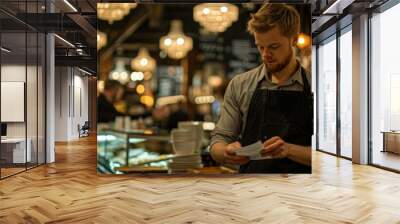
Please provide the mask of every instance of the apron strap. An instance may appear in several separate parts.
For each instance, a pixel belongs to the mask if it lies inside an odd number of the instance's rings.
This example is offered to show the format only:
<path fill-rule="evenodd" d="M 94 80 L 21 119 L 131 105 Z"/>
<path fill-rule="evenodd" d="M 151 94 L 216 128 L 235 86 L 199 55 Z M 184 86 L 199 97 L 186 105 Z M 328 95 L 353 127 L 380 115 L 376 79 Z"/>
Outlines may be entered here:
<path fill-rule="evenodd" d="M 311 88 L 311 87 L 306 76 L 306 73 L 304 68 L 300 65 L 301 67 L 301 73 L 304 89 L 303 87 L 304 93 L 308 95 L 312 93 Z"/>

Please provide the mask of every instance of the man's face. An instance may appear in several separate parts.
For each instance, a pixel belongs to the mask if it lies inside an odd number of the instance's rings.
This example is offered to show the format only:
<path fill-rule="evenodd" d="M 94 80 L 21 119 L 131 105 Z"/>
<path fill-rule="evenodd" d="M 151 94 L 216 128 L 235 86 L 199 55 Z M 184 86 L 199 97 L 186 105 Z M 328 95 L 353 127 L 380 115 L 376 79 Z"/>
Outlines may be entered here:
<path fill-rule="evenodd" d="M 268 72 L 273 73 L 279 72 L 288 65 L 293 56 L 293 51 L 292 47 L 295 42 L 295 38 L 289 38 L 281 33 L 279 27 L 275 27 L 268 31 L 263 33 L 259 33 L 255 32 L 254 34 L 255 38 L 255 42 Z"/>

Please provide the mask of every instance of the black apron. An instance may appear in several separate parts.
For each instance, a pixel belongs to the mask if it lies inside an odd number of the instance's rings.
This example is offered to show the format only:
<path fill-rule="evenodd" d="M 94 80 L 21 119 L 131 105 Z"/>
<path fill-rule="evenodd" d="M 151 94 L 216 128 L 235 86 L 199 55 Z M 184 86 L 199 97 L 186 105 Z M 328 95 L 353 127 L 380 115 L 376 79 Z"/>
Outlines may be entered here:
<path fill-rule="evenodd" d="M 261 140 L 261 143 L 274 136 L 280 136 L 285 142 L 305 146 L 310 146 L 313 132 L 313 97 L 310 86 L 306 77 L 304 69 L 301 67 L 301 74 L 304 85 L 303 91 L 271 90 L 260 88 L 260 82 L 259 82 L 250 102 L 245 129 L 240 142 L 242 146 L 246 146 Z M 296 162 L 287 158 L 275 159 L 252 160 L 245 164 L 240 166 L 239 173 L 311 173 L 311 166 L 307 166 Z"/>

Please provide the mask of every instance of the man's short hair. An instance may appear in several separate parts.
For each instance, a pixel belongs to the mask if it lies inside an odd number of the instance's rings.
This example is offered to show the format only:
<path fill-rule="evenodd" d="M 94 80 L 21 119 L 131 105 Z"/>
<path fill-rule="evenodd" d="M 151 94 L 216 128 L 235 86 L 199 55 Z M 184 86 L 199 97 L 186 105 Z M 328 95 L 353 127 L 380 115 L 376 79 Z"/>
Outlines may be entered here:
<path fill-rule="evenodd" d="M 300 16 L 297 10 L 293 7 L 285 4 L 270 3 L 263 5 L 255 14 L 251 14 L 251 18 L 248 23 L 247 29 L 253 36 L 255 32 L 258 33 L 263 33 L 267 32 L 277 26 L 281 29 L 282 34 L 290 38 L 298 35 L 300 31 Z"/>
<path fill-rule="evenodd" d="M 120 88 L 122 88 L 122 86 L 120 82 L 116 80 L 107 80 L 105 83 L 104 90 L 116 90 Z"/>

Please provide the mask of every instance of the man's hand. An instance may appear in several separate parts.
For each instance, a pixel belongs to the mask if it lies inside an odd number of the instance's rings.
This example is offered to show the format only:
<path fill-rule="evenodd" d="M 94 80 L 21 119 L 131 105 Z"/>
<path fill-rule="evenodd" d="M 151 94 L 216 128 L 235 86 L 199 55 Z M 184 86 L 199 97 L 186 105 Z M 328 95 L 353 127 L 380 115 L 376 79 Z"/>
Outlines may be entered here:
<path fill-rule="evenodd" d="M 238 156 L 237 157 L 236 152 L 240 147 L 241 149 L 241 144 L 237 141 L 227 145 L 224 152 L 224 162 L 227 163 L 243 165 L 249 161 L 249 158 L 245 156 Z"/>
<path fill-rule="evenodd" d="M 263 157 L 268 156 L 272 156 L 272 158 L 285 158 L 288 156 L 289 152 L 289 144 L 287 143 L 279 137 L 277 136 L 275 136 L 267 140 L 263 143 L 263 150 L 260 152 Z"/>

